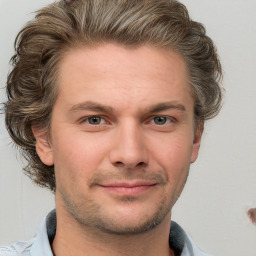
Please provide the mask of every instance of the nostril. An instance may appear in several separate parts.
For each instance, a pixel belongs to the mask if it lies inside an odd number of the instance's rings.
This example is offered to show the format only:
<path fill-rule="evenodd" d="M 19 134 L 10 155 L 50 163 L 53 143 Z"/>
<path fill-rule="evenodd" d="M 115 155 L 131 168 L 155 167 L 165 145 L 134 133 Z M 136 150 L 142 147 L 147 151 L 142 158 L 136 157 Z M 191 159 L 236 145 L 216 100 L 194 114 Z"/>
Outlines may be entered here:
<path fill-rule="evenodd" d="M 142 162 L 144 161 L 137 163 L 139 164 L 135 164 L 133 165 L 134 164 L 125 163 L 121 161 L 116 161 L 114 164 L 114 166 L 119 167 L 125 167 L 129 169 L 138 168 L 142 168 L 146 166 L 145 162 Z"/>
<path fill-rule="evenodd" d="M 116 161 L 114 165 L 117 166 L 124 166 L 124 163 L 120 161 L 117 161 L 117 163 Z"/>
<path fill-rule="evenodd" d="M 139 162 L 136 167 L 141 167 L 145 166 L 145 163 L 143 162 Z"/>

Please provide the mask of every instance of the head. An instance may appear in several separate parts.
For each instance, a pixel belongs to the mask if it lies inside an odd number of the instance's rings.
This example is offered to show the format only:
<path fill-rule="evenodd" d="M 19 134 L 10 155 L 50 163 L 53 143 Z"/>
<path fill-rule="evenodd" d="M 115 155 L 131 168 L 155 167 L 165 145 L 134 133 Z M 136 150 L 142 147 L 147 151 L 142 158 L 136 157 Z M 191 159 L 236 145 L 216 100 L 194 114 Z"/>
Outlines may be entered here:
<path fill-rule="evenodd" d="M 6 126 L 15 143 L 19 146 L 28 163 L 25 169 L 26 173 L 39 185 L 55 191 L 56 187 L 54 165 L 43 162 L 37 154 L 36 145 L 35 130 L 45 132 L 50 140 L 51 132 L 53 110 L 61 90 L 60 86 L 62 63 L 71 51 L 75 52 L 85 48 L 91 50 L 101 48 L 105 45 L 116 45 L 132 51 L 148 46 L 158 50 L 177 54 L 184 62 L 187 70 L 189 89 L 193 102 L 193 120 L 195 133 L 202 128 L 205 121 L 213 117 L 219 112 L 222 96 L 219 84 L 221 77 L 221 68 L 214 44 L 206 34 L 203 25 L 191 20 L 185 7 L 177 1 L 171 0 L 156 1 L 152 0 L 111 0 L 107 1 L 101 0 L 77 0 L 73 1 L 58 1 L 38 11 L 35 18 L 24 27 L 18 35 L 15 42 L 16 52 L 12 59 L 13 68 L 8 77 L 7 86 L 8 100 L 5 105 L 6 119 Z"/>

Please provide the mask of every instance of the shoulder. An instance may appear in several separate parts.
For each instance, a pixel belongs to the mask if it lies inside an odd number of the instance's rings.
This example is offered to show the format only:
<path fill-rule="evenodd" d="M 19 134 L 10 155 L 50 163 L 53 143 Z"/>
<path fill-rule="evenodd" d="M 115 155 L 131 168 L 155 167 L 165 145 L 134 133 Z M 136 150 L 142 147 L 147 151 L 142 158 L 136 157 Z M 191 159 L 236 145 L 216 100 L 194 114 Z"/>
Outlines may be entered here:
<path fill-rule="evenodd" d="M 176 222 L 172 221 L 171 223 L 171 227 L 169 237 L 169 243 L 171 248 L 175 251 L 177 255 L 186 256 L 211 256 L 211 255 L 206 253 L 199 249 L 199 248 L 194 242 L 188 233 L 179 226 Z"/>
<path fill-rule="evenodd" d="M 213 256 L 201 250 L 194 242 L 188 233 L 185 230 L 186 235 L 185 240 L 186 240 L 183 252 L 184 254 L 184 256 L 186 255 L 203 256 Z M 183 254 L 181 255 L 183 256 Z"/>
<path fill-rule="evenodd" d="M 30 256 L 30 250 L 34 240 L 33 238 L 32 240 L 24 242 L 17 242 L 9 246 L 5 247 L 0 247 L 0 256 Z"/>
<path fill-rule="evenodd" d="M 7 247 L 0 247 L 0 256 L 53 256 L 52 252 L 49 238 L 51 238 L 55 235 L 56 223 L 51 220 L 55 215 L 56 217 L 55 211 L 52 211 L 42 220 L 40 224 L 37 232 L 35 237 L 32 239 L 28 241 L 22 242 L 17 242 Z M 47 226 L 50 226 L 49 230 L 48 230 Z"/>

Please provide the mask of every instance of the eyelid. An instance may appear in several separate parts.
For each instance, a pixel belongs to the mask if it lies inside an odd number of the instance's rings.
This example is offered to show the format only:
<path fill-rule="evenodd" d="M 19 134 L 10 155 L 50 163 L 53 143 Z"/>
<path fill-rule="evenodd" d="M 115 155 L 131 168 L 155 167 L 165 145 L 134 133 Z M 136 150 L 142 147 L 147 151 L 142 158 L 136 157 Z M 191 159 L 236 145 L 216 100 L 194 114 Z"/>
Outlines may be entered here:
<path fill-rule="evenodd" d="M 78 122 L 81 123 L 86 123 L 84 122 L 88 123 L 88 124 L 93 126 L 93 124 L 91 124 L 87 121 L 91 118 L 96 117 L 102 118 L 100 119 L 105 121 L 104 122 L 103 124 L 108 123 L 107 122 L 107 118 L 101 115 L 94 114 L 96 115 L 90 115 L 80 118 Z M 102 125 L 102 124 L 95 124 L 95 126 L 97 126 Z"/>
<path fill-rule="evenodd" d="M 163 117 L 170 121 L 170 122 L 167 123 L 174 123 L 176 120 L 177 119 L 171 116 L 165 115 L 155 115 L 151 116 L 149 119 L 148 117 L 149 122 L 155 121 L 153 120 L 158 117 Z"/>
<path fill-rule="evenodd" d="M 105 124 L 109 124 L 112 122 L 106 116 L 99 114 L 90 114 L 92 115 L 85 116 L 79 119 L 78 122 L 79 123 L 88 123 L 88 124 L 93 126 L 93 124 L 89 124 L 88 119 L 93 117 L 97 117 L 101 118 L 104 122 L 103 124 L 95 124 L 95 126 L 103 125 Z M 177 120 L 176 118 L 172 116 L 164 115 L 158 114 L 160 115 L 153 115 L 149 117 L 146 119 L 146 123 L 151 124 L 153 124 L 154 119 L 158 117 L 163 117 L 167 119 L 167 121 L 165 125 L 168 124 L 177 122 Z M 160 124 L 159 126 L 161 126 Z"/>

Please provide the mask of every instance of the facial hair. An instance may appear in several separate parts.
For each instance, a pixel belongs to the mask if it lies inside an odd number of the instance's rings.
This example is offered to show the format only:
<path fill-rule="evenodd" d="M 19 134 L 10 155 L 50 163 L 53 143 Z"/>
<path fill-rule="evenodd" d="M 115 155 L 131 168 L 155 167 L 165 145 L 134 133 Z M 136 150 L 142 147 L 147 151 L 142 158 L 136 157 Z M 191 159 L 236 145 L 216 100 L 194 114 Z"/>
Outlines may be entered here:
<path fill-rule="evenodd" d="M 109 234 L 122 235 L 142 234 L 156 228 L 164 219 L 169 212 L 170 212 L 173 205 L 176 201 L 180 193 L 172 196 L 163 193 L 163 196 L 158 200 L 154 206 L 155 210 L 153 213 L 149 214 L 145 213 L 140 222 L 133 225 L 129 224 L 126 224 L 125 219 L 117 221 L 113 216 L 107 215 L 101 205 L 89 198 L 76 198 L 66 194 L 64 190 L 60 190 L 61 195 L 67 209 L 76 220 L 80 224 L 86 228 L 96 228 L 96 229 Z M 117 173 L 108 173 L 105 171 L 99 171 L 92 176 L 87 185 L 91 189 L 98 186 L 99 184 L 111 182 L 123 182 L 121 181 L 131 182 L 137 180 L 150 181 L 148 182 L 156 183 L 159 188 L 163 190 L 168 182 L 168 177 L 163 173 L 149 173 L 145 171 L 133 172 L 128 170 Z M 119 200 L 120 202 L 129 204 L 139 200 L 134 196 L 122 196 Z"/>

